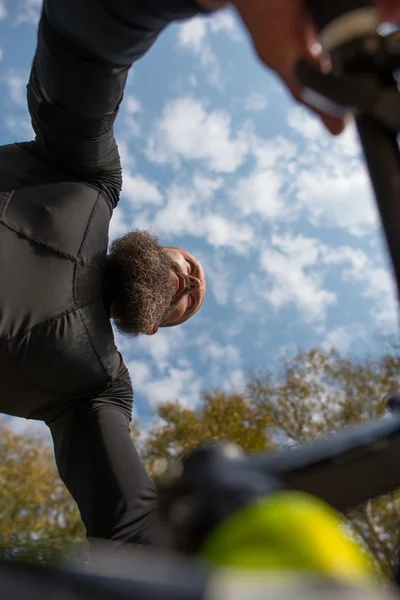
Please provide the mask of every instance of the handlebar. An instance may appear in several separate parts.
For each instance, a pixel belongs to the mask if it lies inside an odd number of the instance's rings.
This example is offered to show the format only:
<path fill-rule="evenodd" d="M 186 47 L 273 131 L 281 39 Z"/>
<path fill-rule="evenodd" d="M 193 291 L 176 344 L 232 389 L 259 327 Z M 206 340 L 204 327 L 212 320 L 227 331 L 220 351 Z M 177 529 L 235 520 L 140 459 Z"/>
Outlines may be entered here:
<path fill-rule="evenodd" d="M 400 415 L 397 410 L 393 418 L 347 430 L 301 447 L 265 455 L 246 457 L 228 447 L 207 447 L 198 450 L 166 472 L 161 486 L 160 507 L 174 533 L 176 549 L 194 554 L 215 526 L 240 507 L 253 499 L 282 488 L 304 491 L 319 497 L 342 511 L 382 494 L 393 491 L 400 487 Z M 307 4 L 321 34 L 323 49 L 331 57 L 332 71 L 323 75 L 310 63 L 301 60 L 297 68 L 298 78 L 317 103 L 354 114 L 376 199 L 397 285 L 400 293 L 400 155 L 397 139 L 400 128 L 400 97 L 393 71 L 400 66 L 400 39 L 398 31 L 385 38 L 378 35 L 374 0 L 308 0 Z M 39 572 L 34 569 L 10 565 L 2 569 L 2 590 L 5 598 L 37 600 L 51 599 L 57 591 L 67 599 L 137 598 L 199 600 L 204 597 L 208 574 L 190 562 L 182 566 L 188 576 L 183 578 L 165 556 L 159 563 L 154 559 L 147 568 L 155 574 L 162 565 L 170 564 L 169 578 L 156 582 L 142 577 L 145 567 L 138 561 L 139 571 L 131 571 L 129 579 L 121 575 L 81 574 L 77 573 L 66 576 L 54 571 Z"/>
<path fill-rule="evenodd" d="M 340 432 L 302 446 L 248 457 L 229 446 L 217 444 L 203 446 L 181 461 L 179 470 L 173 463 L 161 481 L 160 498 L 161 510 L 165 520 L 170 523 L 175 543 L 175 548 L 186 553 L 196 553 L 214 527 L 242 506 L 257 498 L 271 494 L 281 489 L 301 491 L 318 497 L 336 509 L 343 512 L 369 500 L 400 488 L 400 415 L 371 424 L 348 428 Z"/>

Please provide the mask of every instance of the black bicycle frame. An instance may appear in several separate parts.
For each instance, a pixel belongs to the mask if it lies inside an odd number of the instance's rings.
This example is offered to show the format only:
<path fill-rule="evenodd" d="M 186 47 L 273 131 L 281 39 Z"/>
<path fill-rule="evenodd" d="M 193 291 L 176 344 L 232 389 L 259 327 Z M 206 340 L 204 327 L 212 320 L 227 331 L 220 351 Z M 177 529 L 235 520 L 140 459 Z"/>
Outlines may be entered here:
<path fill-rule="evenodd" d="M 400 412 L 393 417 L 370 425 L 355 427 L 298 448 L 246 458 L 232 455 L 230 450 L 208 447 L 198 450 L 181 462 L 179 476 L 172 470 L 166 477 L 161 496 L 161 507 L 166 519 L 171 522 L 175 535 L 176 547 L 187 552 L 196 553 L 210 530 L 240 506 L 261 495 L 272 493 L 279 487 L 299 490 L 316 495 L 341 511 L 400 488 Z M 332 109 L 342 114 L 350 111 L 354 114 L 367 166 L 375 195 L 399 293 L 400 286 L 400 155 L 397 138 L 400 127 L 400 95 L 393 72 L 400 67 L 400 32 L 395 32 L 385 38 L 377 33 L 378 20 L 374 0 L 308 0 L 308 6 L 320 32 L 324 50 L 331 59 L 331 73 L 322 74 L 315 65 L 303 59 L 297 66 L 297 75 L 307 93 L 307 98 L 313 100 L 318 108 Z M 176 518 L 178 506 L 181 518 Z"/>
<path fill-rule="evenodd" d="M 304 446 L 258 456 L 246 457 L 230 446 L 209 446 L 201 448 L 169 469 L 161 482 L 160 507 L 175 536 L 175 549 L 195 554 L 211 530 L 228 515 L 251 500 L 283 488 L 305 491 L 321 498 L 342 511 L 380 495 L 400 488 L 400 412 L 395 411 L 394 416 L 373 424 L 351 428 Z M 400 156 L 397 138 L 400 127 L 400 97 L 393 74 L 400 65 L 400 42 L 398 33 L 386 39 L 380 37 L 369 26 L 375 4 L 372 0 L 308 0 L 308 6 L 323 37 L 330 38 L 327 49 L 332 61 L 332 73 L 323 75 L 310 63 L 301 60 L 297 68 L 298 77 L 313 98 L 323 105 L 353 112 L 376 199 L 397 285 L 400 293 Z M 38 571 L 27 567 L 8 565 L 3 570 L 2 584 L 6 600 L 53 598 L 55 593 L 66 598 L 114 598 L 119 600 L 137 598 L 199 600 L 204 597 L 207 575 L 194 560 L 174 568 L 174 554 L 170 552 L 170 568 L 166 558 L 150 563 L 147 576 L 143 561 L 137 561 L 139 573 L 131 572 L 133 562 L 127 566 L 130 576 L 121 574 L 121 561 L 109 575 Z M 158 583 L 153 579 L 158 567 L 169 571 Z M 360 30 L 361 21 L 367 25 L 365 31 Z"/>

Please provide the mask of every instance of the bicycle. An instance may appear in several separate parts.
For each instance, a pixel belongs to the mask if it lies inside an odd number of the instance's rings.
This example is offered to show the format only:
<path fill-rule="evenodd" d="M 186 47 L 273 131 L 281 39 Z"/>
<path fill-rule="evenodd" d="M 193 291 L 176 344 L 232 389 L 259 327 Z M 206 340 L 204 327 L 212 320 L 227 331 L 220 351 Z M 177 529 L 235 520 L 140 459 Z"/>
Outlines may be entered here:
<path fill-rule="evenodd" d="M 395 397 L 392 401 L 393 417 L 373 424 L 352 428 L 301 447 L 265 455 L 246 457 L 235 447 L 207 445 L 168 467 L 160 482 L 160 510 L 169 526 L 172 541 L 170 549 L 146 551 L 143 556 L 125 550 L 111 554 L 101 551 L 88 568 L 42 569 L 15 564 L 3 564 L 1 568 L 3 597 L 7 600 L 45 600 L 59 594 L 64 600 L 144 598 L 155 600 L 200 600 L 204 598 L 287 598 L 291 594 L 297 597 L 319 598 L 335 591 L 341 598 L 378 597 L 375 591 L 361 588 L 348 582 L 334 582 L 325 576 L 302 589 L 302 580 L 294 578 L 291 586 L 281 586 L 270 576 L 259 579 L 253 570 L 248 577 L 244 571 L 234 575 L 220 567 L 238 566 L 231 557 L 231 564 L 215 552 L 215 543 L 231 543 L 232 548 L 224 548 L 223 552 L 231 551 L 237 543 L 250 538 L 231 536 L 233 529 L 224 529 L 224 524 L 230 523 L 248 507 L 254 508 L 254 513 L 247 512 L 252 537 L 257 539 L 257 526 L 264 527 L 256 504 L 274 497 L 284 490 L 320 500 L 341 512 L 400 487 L 400 469 L 396 462 L 400 452 L 400 412 Z M 307 98 L 312 103 L 335 111 L 353 112 L 376 199 L 397 286 L 400 293 L 400 202 L 395 202 L 400 194 L 400 156 L 397 135 L 400 130 L 400 96 L 394 73 L 400 66 L 400 31 L 384 36 L 377 34 L 372 0 L 307 0 L 332 63 L 332 72 L 322 74 L 309 62 L 301 60 L 297 66 L 297 76 L 308 91 Z M 263 565 L 265 547 L 261 546 L 258 557 L 253 553 L 245 566 Z"/>

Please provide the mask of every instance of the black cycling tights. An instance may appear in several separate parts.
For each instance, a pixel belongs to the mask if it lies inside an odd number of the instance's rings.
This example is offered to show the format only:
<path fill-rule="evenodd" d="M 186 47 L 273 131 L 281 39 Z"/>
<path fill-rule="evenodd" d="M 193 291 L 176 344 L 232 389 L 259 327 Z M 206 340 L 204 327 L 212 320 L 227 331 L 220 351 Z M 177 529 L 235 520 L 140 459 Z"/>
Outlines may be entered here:
<path fill-rule="evenodd" d="M 130 416 L 125 408 L 97 402 L 96 403 L 69 409 L 55 421 L 48 424 L 53 437 L 57 464 L 60 475 L 77 504 L 89 538 L 99 538 L 122 542 L 162 545 L 167 542 L 166 533 L 157 512 L 155 485 L 146 470 L 131 439 L 129 430 Z"/>

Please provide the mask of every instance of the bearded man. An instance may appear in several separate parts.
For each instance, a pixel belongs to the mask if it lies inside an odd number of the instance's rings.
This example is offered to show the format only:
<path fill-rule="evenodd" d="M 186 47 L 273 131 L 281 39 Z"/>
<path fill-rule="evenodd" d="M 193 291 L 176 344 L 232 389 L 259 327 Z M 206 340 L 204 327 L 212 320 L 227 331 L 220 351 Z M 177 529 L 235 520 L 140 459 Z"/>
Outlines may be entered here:
<path fill-rule="evenodd" d="M 28 85 L 28 103 L 36 140 L 0 147 L 0 410 L 3 414 L 44 421 L 51 430 L 59 473 L 78 506 L 89 537 L 146 544 L 163 542 L 162 528 L 157 517 L 155 487 L 129 437 L 133 395 L 129 373 L 115 345 L 111 321 L 126 336 L 153 335 L 159 328 L 179 325 L 194 315 L 203 304 L 206 285 L 203 267 L 187 250 L 162 246 L 154 236 L 144 231 L 134 231 L 114 241 L 108 254 L 109 223 L 120 196 L 122 181 L 120 159 L 114 135 L 114 125 L 130 66 L 147 51 L 163 28 L 173 20 L 196 14 L 200 8 L 190 0 L 156 1 L 45 0 L 38 32 L 38 41 Z"/>

